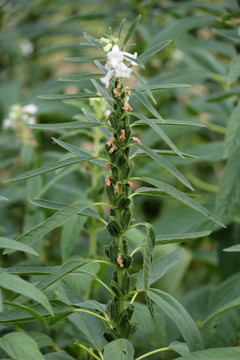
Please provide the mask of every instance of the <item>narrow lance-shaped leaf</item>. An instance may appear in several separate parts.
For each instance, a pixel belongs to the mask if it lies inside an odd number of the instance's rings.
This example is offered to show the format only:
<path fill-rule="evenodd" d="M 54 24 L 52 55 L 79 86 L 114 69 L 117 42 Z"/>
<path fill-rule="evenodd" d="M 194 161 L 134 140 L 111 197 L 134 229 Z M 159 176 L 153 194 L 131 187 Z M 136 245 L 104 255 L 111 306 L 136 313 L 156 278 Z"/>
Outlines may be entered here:
<path fill-rule="evenodd" d="M 156 132 L 158 133 L 165 143 L 181 157 L 183 157 L 183 155 L 182 154 L 170 139 L 159 126 L 156 125 L 155 122 L 150 119 L 149 119 L 143 115 L 139 114 L 134 112 L 135 113 L 131 113 L 131 115 L 134 115 L 141 119 L 147 124 Z M 153 115 L 160 119 L 161 120 L 163 120 L 161 116 L 156 112 L 155 111 Z M 143 95 L 139 93 L 141 98 Z M 146 100 L 147 100 L 145 97 L 143 98 Z M 150 103 L 149 104 L 152 106 Z M 154 107 L 153 109 L 155 110 Z"/>
<path fill-rule="evenodd" d="M 61 123 L 49 124 L 25 124 L 24 126 L 28 128 L 43 130 L 52 130 L 75 129 L 79 129 L 92 127 L 96 127 L 103 126 L 102 124 L 96 123 L 82 122 L 78 121 L 74 121 L 74 122 Z"/>
<path fill-rule="evenodd" d="M 134 144 L 134 146 L 136 146 L 145 151 L 145 153 L 149 155 L 151 158 L 157 162 L 164 168 L 169 172 L 188 188 L 194 191 L 193 187 L 192 186 L 184 176 L 173 166 L 164 158 L 160 155 L 155 152 L 146 146 L 141 144 Z"/>
<path fill-rule="evenodd" d="M 139 15 L 131 24 L 127 33 L 124 39 L 122 47 L 124 48 L 127 43 L 135 31 L 138 24 L 141 18 L 141 15 Z"/>
<path fill-rule="evenodd" d="M 147 177 L 143 177 L 141 178 L 135 178 L 138 179 L 143 180 L 154 185 L 163 191 L 169 194 L 173 197 L 187 205 L 195 210 L 212 221 L 219 225 L 223 227 L 225 227 L 225 226 L 220 219 L 219 219 L 205 208 L 186 195 L 181 192 L 170 185 L 158 180 Z"/>
<path fill-rule="evenodd" d="M 92 79 L 102 78 L 105 75 L 97 73 L 96 74 L 92 73 L 93 74 L 75 74 L 62 76 L 62 77 L 57 80 L 62 81 L 82 81 Z"/>
<path fill-rule="evenodd" d="M 4 182 L 18 181 L 23 180 L 30 178 L 53 171 L 57 169 L 72 165 L 93 159 L 95 158 L 91 156 L 85 156 L 81 158 L 79 157 L 75 157 L 69 158 L 65 160 L 56 162 L 46 165 L 43 166 L 37 169 L 33 170 L 30 171 L 15 177 L 9 179 Z"/>
<path fill-rule="evenodd" d="M 21 251 L 34 255 L 38 256 L 38 254 L 35 250 L 28 246 L 24 244 L 20 243 L 17 241 L 10 239 L 2 237 L 0 237 L 0 248 L 7 249 L 12 249 L 17 251 Z"/>
<path fill-rule="evenodd" d="M 25 306 L 26 305 L 17 304 L 13 302 L 6 302 L 3 304 L 10 306 L 14 308 L 20 309 L 28 313 L 32 316 L 37 320 L 42 323 L 46 328 L 47 326 L 46 322 L 43 316 L 37 311 L 31 307 Z"/>
<path fill-rule="evenodd" d="M 50 313 L 52 313 L 52 309 L 50 304 L 47 298 L 40 290 L 30 283 L 22 279 L 18 276 L 16 275 L 12 275 L 5 273 L 0 273 L 0 286 L 6 289 L 13 291 L 17 293 L 28 297 L 38 302 L 44 306 Z"/>
<path fill-rule="evenodd" d="M 176 325 L 180 331 L 190 350 L 190 351 L 194 351 L 203 349 L 203 343 L 201 335 L 194 321 L 188 313 L 180 303 L 170 295 L 158 289 L 152 289 L 147 292 L 149 297 L 171 318 Z"/>
<path fill-rule="evenodd" d="M 91 122 L 95 122 L 93 123 L 97 122 L 101 124 L 97 119 L 84 108 L 82 108 L 82 111 L 89 120 Z M 107 128 L 103 127 L 99 129 L 101 130 L 101 132 L 105 134 L 107 137 L 111 137 L 111 133 L 110 132 Z"/>
<path fill-rule="evenodd" d="M 153 102 L 154 104 L 158 104 L 157 103 L 153 95 L 152 94 L 152 93 L 148 86 L 145 82 L 138 74 L 133 71 L 132 73 L 133 75 L 138 81 L 142 86 L 144 91 L 146 91 L 146 92 Z"/>
<path fill-rule="evenodd" d="M 57 139 L 53 137 L 52 138 L 57 144 L 74 154 L 80 157 L 92 157 L 92 155 L 88 153 L 87 152 L 80 149 L 73 145 Z M 106 168 L 104 161 L 96 159 L 97 160 L 93 160 L 89 161 L 104 168 Z"/>
<path fill-rule="evenodd" d="M 55 94 L 41 95 L 37 96 L 38 98 L 46 100 L 61 100 L 78 99 L 83 99 L 94 98 L 98 98 L 102 97 L 102 96 L 95 93 L 77 93 L 73 94 Z"/>
<path fill-rule="evenodd" d="M 145 63 L 157 53 L 162 50 L 169 44 L 170 44 L 172 40 L 167 40 L 165 41 L 160 43 L 150 48 L 145 51 L 138 57 L 141 62 Z"/>
<path fill-rule="evenodd" d="M 74 215 L 88 207 L 91 203 L 90 201 L 86 201 L 86 202 L 82 204 L 78 204 L 70 205 L 61 210 L 60 210 L 46 220 L 42 223 L 34 228 L 30 230 L 26 233 L 18 238 L 17 241 L 24 243 L 31 244 L 35 242 L 41 238 L 55 228 L 63 223 L 68 219 Z M 3 253 L 10 253 L 14 251 L 12 251 L 8 250 Z"/>
<path fill-rule="evenodd" d="M 95 56 L 97 57 L 68 57 L 64 59 L 64 60 L 72 62 L 85 62 L 97 60 L 100 61 L 106 60 L 106 57 L 99 57 Z"/>

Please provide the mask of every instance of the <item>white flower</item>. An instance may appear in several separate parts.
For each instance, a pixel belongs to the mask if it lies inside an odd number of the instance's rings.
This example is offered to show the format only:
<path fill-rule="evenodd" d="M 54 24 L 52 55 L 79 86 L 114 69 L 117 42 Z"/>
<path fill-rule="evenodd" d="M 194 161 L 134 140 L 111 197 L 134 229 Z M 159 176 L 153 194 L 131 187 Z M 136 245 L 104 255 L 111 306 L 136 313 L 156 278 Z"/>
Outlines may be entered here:
<path fill-rule="evenodd" d="M 105 114 L 104 114 L 106 118 L 109 117 L 110 113 L 111 115 L 111 109 L 110 111 L 109 109 L 105 111 Z"/>
<path fill-rule="evenodd" d="M 25 40 L 20 41 L 19 46 L 21 50 L 23 55 L 26 56 L 30 55 L 33 51 L 34 49 L 33 44 L 27 39 L 23 39 Z"/>
<path fill-rule="evenodd" d="M 28 104 L 30 105 L 26 105 L 22 107 L 22 111 L 26 113 L 33 114 L 37 113 L 38 109 L 38 107 L 34 104 Z"/>
<path fill-rule="evenodd" d="M 129 59 L 129 58 L 133 59 L 137 59 L 137 52 L 136 52 L 133 54 L 131 54 L 127 52 L 123 52 L 123 55 L 125 55 L 124 58 L 129 61 L 131 61 L 129 62 L 133 65 L 137 65 L 137 63 Z"/>
<path fill-rule="evenodd" d="M 115 70 L 114 72 L 114 70 L 109 70 L 105 77 L 104 77 L 100 79 L 103 84 L 105 84 L 106 88 L 108 88 L 110 83 L 110 81 L 114 75 Z"/>
<path fill-rule="evenodd" d="M 8 118 L 6 119 L 4 119 L 2 127 L 4 129 L 15 129 L 15 124 Z"/>
<path fill-rule="evenodd" d="M 107 57 L 109 61 L 109 62 L 113 68 L 114 68 L 122 62 L 124 57 L 123 56 L 123 52 L 119 49 L 118 45 L 114 45 L 111 51 L 107 53 Z"/>
<path fill-rule="evenodd" d="M 36 124 L 36 118 L 32 116 L 30 118 L 29 116 L 28 124 L 32 124 L 30 125 Z"/>
<path fill-rule="evenodd" d="M 115 69 L 115 76 L 118 77 L 129 77 L 132 71 L 132 69 L 127 67 L 122 61 Z"/>

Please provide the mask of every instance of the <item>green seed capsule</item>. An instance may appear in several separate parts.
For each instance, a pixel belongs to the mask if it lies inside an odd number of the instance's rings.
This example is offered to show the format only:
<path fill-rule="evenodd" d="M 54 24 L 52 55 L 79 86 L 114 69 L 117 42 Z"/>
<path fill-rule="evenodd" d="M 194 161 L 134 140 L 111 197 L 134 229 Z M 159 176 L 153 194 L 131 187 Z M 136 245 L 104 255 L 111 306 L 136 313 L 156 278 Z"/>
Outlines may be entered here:
<path fill-rule="evenodd" d="M 133 314 L 135 309 L 134 305 L 130 304 L 132 305 L 130 305 L 126 308 L 128 315 L 128 316 L 129 322 Z"/>
<path fill-rule="evenodd" d="M 125 211 L 124 209 L 121 215 L 121 223 L 123 227 L 123 228 L 127 228 L 131 219 L 131 213 L 130 211 L 126 209 Z"/>
<path fill-rule="evenodd" d="M 131 134 L 131 128 L 128 126 L 126 126 L 125 129 L 125 136 L 126 142 L 128 142 L 130 138 Z"/>
<path fill-rule="evenodd" d="M 111 288 L 114 292 L 116 296 L 116 297 L 120 298 L 124 296 L 123 295 L 122 291 L 117 283 L 113 280 L 111 280 L 110 285 Z"/>
<path fill-rule="evenodd" d="M 122 332 L 122 338 L 128 339 L 130 332 L 132 328 L 131 324 L 128 322 L 127 323 L 126 322 Z"/>
<path fill-rule="evenodd" d="M 112 170 L 112 176 L 113 180 L 117 181 L 118 177 L 118 169 L 115 167 L 113 167 Z"/>
<path fill-rule="evenodd" d="M 128 255 L 126 256 L 123 255 L 122 257 L 122 261 L 124 266 L 124 268 L 129 268 L 131 266 L 132 262 L 132 257 Z"/>
<path fill-rule="evenodd" d="M 116 211 L 112 209 L 110 209 L 110 214 L 109 212 L 110 218 L 112 216 L 116 217 Z"/>
<path fill-rule="evenodd" d="M 109 246 L 105 245 L 104 248 L 105 255 L 109 258 L 110 258 L 110 255 Z"/>
<path fill-rule="evenodd" d="M 114 188 L 113 184 L 110 184 L 110 186 L 106 186 L 106 190 L 109 201 L 111 204 L 115 205 L 116 201 L 117 198 L 115 193 L 114 192 Z"/>
<path fill-rule="evenodd" d="M 127 310 L 123 310 L 119 315 L 117 322 L 117 325 L 120 326 L 124 325 L 125 323 L 128 319 L 128 314 Z"/>
<path fill-rule="evenodd" d="M 126 257 L 128 254 L 129 250 L 128 245 L 128 241 L 125 239 L 123 239 L 123 253 Z"/>
<path fill-rule="evenodd" d="M 124 295 L 128 293 L 129 293 L 131 279 L 130 275 L 126 272 L 123 279 L 122 291 Z"/>
<path fill-rule="evenodd" d="M 126 163 L 125 163 L 122 168 L 121 175 L 121 180 L 127 180 L 129 178 L 130 170 L 130 166 Z"/>
<path fill-rule="evenodd" d="M 109 245 L 109 256 L 112 263 L 116 263 L 118 254 L 118 246 L 115 238 L 114 241 L 113 239 Z"/>
<path fill-rule="evenodd" d="M 112 221 L 110 221 L 106 227 L 110 235 L 116 237 L 119 233 L 119 232 L 112 223 Z"/>
<path fill-rule="evenodd" d="M 115 114 L 113 113 L 111 113 L 109 117 L 109 119 L 111 126 L 115 129 L 117 128 L 118 124 L 117 118 Z"/>
<path fill-rule="evenodd" d="M 128 339 L 131 339 L 135 333 L 138 327 L 139 323 L 138 322 L 134 322 L 131 324 L 131 328 L 130 331 L 128 335 Z"/>
<path fill-rule="evenodd" d="M 104 336 L 107 341 L 110 342 L 119 338 L 117 332 L 112 329 L 107 329 L 103 336 Z"/>
<path fill-rule="evenodd" d="M 118 275 L 117 271 L 114 271 L 112 277 L 112 279 L 118 283 Z"/>
<path fill-rule="evenodd" d="M 128 197 L 130 192 L 130 188 L 128 184 L 125 184 L 123 187 L 122 192 L 123 190 L 123 192 L 126 196 L 127 197 Z"/>

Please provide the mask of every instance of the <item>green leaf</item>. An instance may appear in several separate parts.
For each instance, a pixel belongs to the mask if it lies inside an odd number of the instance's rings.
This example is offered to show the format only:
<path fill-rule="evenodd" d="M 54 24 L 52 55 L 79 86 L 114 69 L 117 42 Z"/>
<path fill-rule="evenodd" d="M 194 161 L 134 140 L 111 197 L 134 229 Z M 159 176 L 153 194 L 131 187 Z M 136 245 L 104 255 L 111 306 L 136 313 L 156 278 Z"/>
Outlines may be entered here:
<path fill-rule="evenodd" d="M 94 98 L 98 98 L 102 97 L 102 96 L 95 93 L 78 93 L 74 94 L 55 94 L 41 95 L 37 96 L 38 98 L 46 100 L 61 100 L 78 99 L 83 99 Z"/>
<path fill-rule="evenodd" d="M 102 349 L 106 343 L 105 339 L 104 339 L 103 335 L 106 329 L 104 324 L 102 320 L 96 317 L 89 314 L 83 313 L 72 313 L 68 318 L 72 325 L 73 325 L 73 329 L 74 337 L 78 339 L 82 343 L 86 346 L 93 348 L 93 349 L 102 350 Z"/>
<path fill-rule="evenodd" d="M 223 251 L 228 252 L 240 252 L 240 244 L 236 244 L 238 245 L 234 245 L 230 247 L 228 247 L 224 249 L 223 250 Z"/>
<path fill-rule="evenodd" d="M 166 144 L 168 144 L 171 149 L 181 157 L 183 157 L 183 155 L 169 138 L 161 129 L 159 126 L 157 126 L 155 122 L 141 114 L 135 113 L 136 112 L 130 114 L 133 115 L 134 115 L 141 119 L 152 128 L 155 132 L 159 134 L 160 137 L 164 140 Z M 154 115 L 161 120 L 163 120 L 157 112 L 154 112 Z M 142 96 L 143 96 L 140 92 L 139 94 Z M 145 100 L 147 100 L 146 97 Z M 150 103 L 149 104 L 152 106 Z M 155 110 L 154 107 L 153 109 Z"/>
<path fill-rule="evenodd" d="M 22 279 L 18 276 L 16 275 L 12 275 L 5 273 L 0 273 L 0 286 L 1 286 L 6 289 L 10 290 L 28 297 L 38 302 L 44 306 L 50 313 L 52 313 L 52 309 L 50 304 L 47 298 L 40 290 L 30 283 Z"/>
<path fill-rule="evenodd" d="M 239 146 L 240 128 L 240 123 L 239 119 L 240 115 L 240 102 L 239 100 L 237 105 L 232 112 L 229 121 L 227 128 L 227 131 L 224 143 L 224 150 L 223 154 L 226 158 L 230 156 Z"/>
<path fill-rule="evenodd" d="M 87 152 L 80 149 L 73 145 L 63 141 L 57 139 L 53 137 L 51 138 L 59 145 L 79 157 L 86 158 L 93 158 L 93 156 Z M 100 166 L 106 169 L 106 165 L 105 165 L 104 161 L 96 159 L 97 160 L 91 160 L 90 162 Z"/>
<path fill-rule="evenodd" d="M 55 202 L 47 200 L 39 199 L 28 199 L 28 201 L 34 205 L 44 208 L 55 210 L 60 210 L 70 205 L 66 203 Z M 97 212 L 90 208 L 86 208 L 78 213 L 78 215 L 86 216 L 95 218 L 101 220 L 101 217 Z M 82 201 L 84 202 L 85 200 L 83 199 Z M 77 202 L 80 203 L 80 200 Z"/>
<path fill-rule="evenodd" d="M 230 359 L 234 360 L 238 360 L 240 357 L 240 347 L 222 347 L 218 348 L 214 348 L 201 351 L 198 351 L 182 357 L 178 358 L 178 360 L 205 360 L 230 360 Z"/>
<path fill-rule="evenodd" d="M 176 234 L 156 235 L 156 245 L 160 245 L 172 243 L 190 241 L 188 240 L 196 239 L 202 237 L 209 236 L 207 235 L 211 234 L 211 231 L 203 231 L 201 232 Z"/>
<path fill-rule="evenodd" d="M 192 186 L 184 176 L 173 166 L 164 158 L 160 155 L 158 154 L 148 147 L 144 145 L 140 144 L 134 144 L 134 146 L 138 147 L 143 150 L 147 154 L 154 160 L 158 163 L 165 169 L 175 177 L 183 184 L 190 189 L 194 191 L 193 187 Z"/>
<path fill-rule="evenodd" d="M 166 119 L 162 120 L 158 119 L 148 119 L 150 120 L 156 124 L 165 125 L 178 125 L 191 126 L 206 127 L 206 125 L 202 123 L 193 121 L 185 121 Z M 146 125 L 146 122 L 142 120 L 138 120 L 134 122 L 131 126 L 144 125 Z M 140 115 L 139 113 L 138 115 Z M 27 127 L 29 127 L 28 125 Z"/>
<path fill-rule="evenodd" d="M 236 60 L 230 68 L 227 78 L 230 85 L 231 84 L 237 80 L 239 78 L 240 74 L 240 56 L 238 56 Z"/>
<path fill-rule="evenodd" d="M 70 205 L 61 210 L 58 211 L 53 215 L 46 220 L 41 224 L 30 230 L 26 233 L 17 238 L 17 241 L 24 243 L 31 244 L 42 238 L 43 236 L 47 234 L 58 226 L 65 222 L 68 219 L 79 212 L 87 208 L 92 203 L 89 201 L 84 202 L 86 203 Z M 14 252 L 9 250 L 3 253 L 7 253 Z"/>
<path fill-rule="evenodd" d="M 62 161 L 60 161 L 45 165 L 37 169 L 35 169 L 15 177 L 9 179 L 4 182 L 7 182 L 18 181 L 23 180 L 37 176 L 43 174 L 68 166 L 78 163 L 90 160 L 95 158 L 94 157 L 89 155 L 81 158 L 79 157 L 72 157 Z"/>
<path fill-rule="evenodd" d="M 104 360 L 134 360 L 134 349 L 131 343 L 125 339 L 118 339 L 111 342 L 104 347 Z"/>
<path fill-rule="evenodd" d="M 74 358 L 67 354 L 65 351 L 62 350 L 57 352 L 52 352 L 44 356 L 45 360 L 74 360 Z"/>
<path fill-rule="evenodd" d="M 175 299 L 170 295 L 160 290 L 156 289 L 152 289 L 147 292 L 149 297 L 171 318 L 176 325 L 180 331 L 190 350 L 190 351 L 194 351 L 203 349 L 203 344 L 201 335 L 195 323 L 191 317 L 181 304 Z"/>
<path fill-rule="evenodd" d="M 89 120 L 90 122 L 94 122 L 94 123 L 96 122 L 102 125 L 95 117 L 84 108 L 81 109 L 84 114 Z M 99 129 L 101 130 L 101 132 L 105 134 L 107 137 L 111 137 L 112 135 L 111 133 L 107 128 L 103 127 Z"/>
<path fill-rule="evenodd" d="M 95 73 L 97 74 L 91 73 L 93 74 L 75 74 L 62 76 L 62 77 L 57 80 L 62 81 L 80 81 L 92 79 L 102 78 L 105 75 L 103 74 Z"/>
<path fill-rule="evenodd" d="M 141 177 L 143 178 L 137 178 L 135 179 L 142 180 L 143 180 L 154 185 L 163 191 L 167 193 L 176 199 L 180 201 L 188 206 L 192 208 L 201 214 L 222 227 L 225 227 L 221 220 L 220 220 L 214 215 L 201 205 L 196 202 L 186 195 L 181 192 L 170 185 L 158 180 L 146 177 Z"/>
<path fill-rule="evenodd" d="M 74 216 L 68 220 L 64 223 L 61 235 L 61 252 L 62 258 L 64 261 L 69 257 L 78 238 L 80 233 L 81 232 L 86 221 L 86 217 L 82 217 Z"/>
<path fill-rule="evenodd" d="M 179 248 L 175 250 L 162 257 L 157 258 L 156 260 L 152 262 L 150 270 L 150 274 L 149 285 L 151 285 L 162 277 L 168 270 L 169 269 L 183 257 L 184 253 L 184 249 L 180 248 Z M 143 273 L 141 270 L 138 274 L 137 288 L 140 289 L 145 288 L 143 282 Z"/>
<path fill-rule="evenodd" d="M 38 256 L 38 254 L 35 250 L 28 246 L 24 244 L 22 244 L 14 240 L 13 240 L 6 238 L 0 237 L 0 248 L 9 249 L 11 249 L 25 252 L 34 255 Z"/>
<path fill-rule="evenodd" d="M 0 347 L 14 360 L 44 360 L 44 358 L 40 351 L 39 351 L 37 343 L 29 336 L 26 334 L 22 332 L 12 332 L 7 334 L 0 338 Z"/>
<path fill-rule="evenodd" d="M 68 58 L 63 59 L 71 62 L 87 62 L 97 60 L 101 61 L 106 60 L 106 57 L 66 57 Z"/>
<path fill-rule="evenodd" d="M 8 198 L 4 197 L 5 196 L 0 196 L 0 201 L 8 201 Z"/>
<path fill-rule="evenodd" d="M 240 146 L 230 157 L 227 162 L 224 172 L 220 181 L 219 188 L 216 198 L 216 207 L 215 205 L 216 214 L 224 221 L 229 221 L 232 216 L 231 212 L 234 206 L 238 200 L 240 189 Z"/>
<path fill-rule="evenodd" d="M 36 331 L 28 331 L 28 333 L 37 343 L 39 348 L 50 347 L 55 347 L 56 345 L 54 341 L 53 341 L 51 337 L 43 333 Z"/>
<path fill-rule="evenodd" d="M 127 43 L 135 31 L 138 24 L 141 19 L 141 15 L 139 15 L 139 16 L 135 18 L 135 19 L 131 24 L 127 33 L 124 39 L 122 47 L 124 48 Z"/>
<path fill-rule="evenodd" d="M 150 59 L 157 53 L 162 50 L 169 44 L 170 44 L 172 40 L 167 40 L 165 41 L 160 43 L 148 49 L 141 54 L 138 58 L 141 62 L 145 63 Z"/>
<path fill-rule="evenodd" d="M 151 91 L 148 86 L 145 82 L 138 74 L 133 71 L 132 72 L 133 76 L 135 77 L 142 86 L 143 90 L 146 91 L 146 92 L 153 102 L 155 104 L 157 104 L 155 99 L 151 92 Z"/>
<path fill-rule="evenodd" d="M 175 341 L 173 342 L 169 345 L 167 346 L 171 349 L 179 354 L 183 356 L 188 355 L 190 352 L 188 347 L 186 343 L 178 342 L 179 341 Z"/>
<path fill-rule="evenodd" d="M 148 88 L 153 91 L 156 91 L 164 89 L 178 88 L 189 87 L 192 85 L 186 84 L 170 83 L 171 84 L 166 84 L 152 85 L 148 85 Z M 141 92 L 146 90 L 143 88 L 137 88 L 137 90 Z"/>
<path fill-rule="evenodd" d="M 28 128 L 44 130 L 54 130 L 73 129 L 80 129 L 84 128 L 93 127 L 104 126 L 100 123 L 93 123 L 85 122 L 76 121 L 72 122 L 63 123 L 51 124 L 25 124 L 24 126 Z"/>
<path fill-rule="evenodd" d="M 5 302 L 3 303 L 14 308 L 18 308 L 22 310 L 23 310 L 28 313 L 33 317 L 43 324 L 43 326 L 47 327 L 47 326 L 46 322 L 44 318 L 39 312 L 35 310 L 31 307 L 30 307 L 23 305 L 9 302 Z"/>

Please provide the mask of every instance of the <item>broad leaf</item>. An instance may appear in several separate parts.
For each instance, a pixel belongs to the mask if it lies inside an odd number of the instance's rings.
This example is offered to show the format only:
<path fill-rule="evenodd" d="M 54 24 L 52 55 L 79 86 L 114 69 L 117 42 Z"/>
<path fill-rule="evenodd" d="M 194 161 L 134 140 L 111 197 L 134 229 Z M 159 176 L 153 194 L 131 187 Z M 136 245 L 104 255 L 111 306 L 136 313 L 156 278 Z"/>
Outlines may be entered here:
<path fill-rule="evenodd" d="M 216 207 L 215 207 L 217 215 L 225 221 L 229 221 L 232 216 L 231 211 L 238 200 L 240 189 L 240 146 L 230 157 L 227 162 L 224 172 L 220 181 L 219 189 L 216 198 Z M 240 111 L 240 105 L 239 108 Z M 238 120 L 239 123 L 239 117 Z"/>
<path fill-rule="evenodd" d="M 38 302 L 44 306 L 50 313 L 52 313 L 52 309 L 50 304 L 47 298 L 40 290 L 30 283 L 22 279 L 18 276 L 16 275 L 12 275 L 5 273 L 0 273 L 0 286 L 4 288 L 15 292 L 28 297 Z"/>
<path fill-rule="evenodd" d="M 224 144 L 224 157 L 228 157 L 239 147 L 240 127 L 239 116 L 240 118 L 240 102 L 239 100 L 237 105 L 232 112 L 229 121 L 227 128 L 227 131 Z"/>
<path fill-rule="evenodd" d="M 0 248 L 9 249 L 17 250 L 18 251 L 22 251 L 34 255 L 38 256 L 38 254 L 35 250 L 28 246 L 24 244 L 22 244 L 17 241 L 6 238 L 0 237 Z"/>
<path fill-rule="evenodd" d="M 188 355 L 190 352 L 188 347 L 186 343 L 178 342 L 179 341 L 175 341 L 173 342 L 169 345 L 167 346 L 171 349 L 179 354 L 183 356 Z"/>
<path fill-rule="evenodd" d="M 219 348 L 215 348 L 198 351 L 182 357 L 178 358 L 178 360 L 229 360 L 238 360 L 240 357 L 240 347 L 221 347 Z"/>
<path fill-rule="evenodd" d="M 52 352 L 46 355 L 44 355 L 45 360 L 74 360 L 74 358 L 67 354 L 65 351 L 62 350 L 57 352 Z"/>
<path fill-rule="evenodd" d="M 201 335 L 195 323 L 191 317 L 181 304 L 174 298 L 170 295 L 160 290 L 156 289 L 150 289 L 152 290 L 147 292 L 148 296 L 171 318 L 176 325 L 180 331 L 190 350 L 191 351 L 201 350 L 203 348 L 203 344 Z"/>
<path fill-rule="evenodd" d="M 0 338 L 0 347 L 14 360 L 44 360 L 44 358 L 40 351 L 39 351 L 37 343 L 29 336 L 23 332 L 12 332 L 7 334 Z"/>
<path fill-rule="evenodd" d="M 118 339 L 111 342 L 104 347 L 104 360 L 134 360 L 134 350 L 132 345 L 128 340 L 124 339 Z"/>
<path fill-rule="evenodd" d="M 157 258 L 156 260 L 152 262 L 150 269 L 150 274 L 149 285 L 151 285 L 158 280 L 175 264 L 182 258 L 184 254 L 184 249 L 180 248 L 173 251 L 162 257 Z M 143 273 L 141 270 L 138 274 L 137 288 L 140 289 L 144 288 L 143 281 Z"/>
<path fill-rule="evenodd" d="M 28 313 L 34 318 L 40 322 L 46 327 L 47 327 L 46 321 L 45 320 L 43 316 L 37 311 L 31 307 L 26 306 L 19 304 L 8 302 L 3 303 L 14 308 L 17 308 L 22 310 Z"/>

